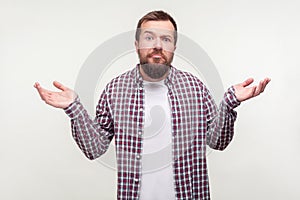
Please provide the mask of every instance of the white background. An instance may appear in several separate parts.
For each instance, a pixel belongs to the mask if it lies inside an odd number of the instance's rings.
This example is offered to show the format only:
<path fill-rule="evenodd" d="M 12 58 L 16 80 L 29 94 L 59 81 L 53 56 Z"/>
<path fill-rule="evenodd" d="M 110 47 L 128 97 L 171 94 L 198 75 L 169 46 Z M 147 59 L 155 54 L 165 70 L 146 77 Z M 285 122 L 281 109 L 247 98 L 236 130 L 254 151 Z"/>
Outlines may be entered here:
<path fill-rule="evenodd" d="M 300 2 L 291 0 L 249 0 L 171 1 L 154 0 L 150 1 L 69 1 L 63 0 L 41 1 L 29 1 L 0 0 L 0 6 L 0 114 L 0 163 L 0 199 L 7 200 L 83 200 L 115 199 L 116 190 L 115 172 L 103 166 L 99 162 L 87 160 L 80 151 L 71 137 L 69 120 L 63 111 L 49 107 L 42 102 L 33 87 L 34 81 L 40 81 L 43 86 L 53 89 L 51 84 L 53 80 L 58 80 L 70 87 L 74 87 L 79 70 L 90 53 L 103 42 L 120 33 L 134 29 L 139 18 L 149 11 L 156 9 L 162 9 L 170 13 L 177 21 L 179 32 L 189 37 L 200 45 L 208 54 L 215 64 L 226 88 L 251 76 L 257 80 L 267 76 L 273 79 L 263 95 L 243 104 L 237 109 L 238 117 L 234 140 L 224 152 L 214 152 L 209 155 L 209 169 L 212 200 L 289 199 L 300 199 L 299 182 L 300 153 L 299 102 L 300 98 L 297 78 L 300 77 L 299 66 Z M 138 60 L 132 60 L 133 67 Z"/>

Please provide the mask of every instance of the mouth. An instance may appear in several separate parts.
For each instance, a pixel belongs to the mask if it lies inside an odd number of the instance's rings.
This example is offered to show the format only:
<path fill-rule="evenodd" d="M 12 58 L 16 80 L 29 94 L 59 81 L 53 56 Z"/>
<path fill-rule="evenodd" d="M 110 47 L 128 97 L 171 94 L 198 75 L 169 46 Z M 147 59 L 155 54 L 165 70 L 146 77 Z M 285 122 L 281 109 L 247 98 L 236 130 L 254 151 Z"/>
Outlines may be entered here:
<path fill-rule="evenodd" d="M 167 58 L 165 54 L 164 56 L 164 53 L 160 51 L 154 50 L 153 51 L 148 53 L 146 56 L 146 57 L 148 61 L 146 62 L 153 63 L 158 63 L 162 64 L 167 62 Z"/>
<path fill-rule="evenodd" d="M 155 59 L 159 59 L 163 58 L 163 56 L 159 54 L 154 54 L 150 56 Z"/>
<path fill-rule="evenodd" d="M 165 56 L 161 53 L 155 52 L 154 52 L 150 54 L 149 57 L 150 58 L 151 58 L 157 61 L 160 60 L 166 60 Z"/>

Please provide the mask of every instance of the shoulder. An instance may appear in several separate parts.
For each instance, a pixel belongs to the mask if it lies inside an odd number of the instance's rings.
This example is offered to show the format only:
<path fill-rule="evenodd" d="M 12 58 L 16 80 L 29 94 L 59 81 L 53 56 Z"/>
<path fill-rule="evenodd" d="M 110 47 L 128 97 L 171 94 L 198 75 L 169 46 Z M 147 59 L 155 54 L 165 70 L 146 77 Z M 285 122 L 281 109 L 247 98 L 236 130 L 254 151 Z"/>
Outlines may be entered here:
<path fill-rule="evenodd" d="M 106 89 L 108 91 L 112 89 L 112 88 L 121 87 L 129 87 L 135 82 L 136 78 L 136 68 L 131 69 L 121 74 L 114 78 L 107 84 Z"/>
<path fill-rule="evenodd" d="M 199 90 L 204 91 L 202 90 L 207 90 L 207 89 L 204 83 L 195 75 L 189 72 L 174 68 L 175 82 L 180 85 L 188 86 L 193 88 L 197 91 Z"/>

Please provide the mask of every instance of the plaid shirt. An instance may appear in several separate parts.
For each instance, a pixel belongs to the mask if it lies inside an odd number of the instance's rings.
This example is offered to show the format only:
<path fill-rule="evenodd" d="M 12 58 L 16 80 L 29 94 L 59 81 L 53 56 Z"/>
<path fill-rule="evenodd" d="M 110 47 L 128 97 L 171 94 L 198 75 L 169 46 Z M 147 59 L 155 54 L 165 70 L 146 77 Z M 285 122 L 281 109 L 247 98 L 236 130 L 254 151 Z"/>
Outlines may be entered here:
<path fill-rule="evenodd" d="M 206 144 L 214 149 L 221 150 L 225 149 L 232 139 L 234 130 L 234 122 L 236 118 L 236 112 L 232 109 L 239 105 L 239 101 L 235 98 L 233 87 L 229 87 L 218 109 L 208 90 L 201 81 L 194 76 L 171 67 L 170 73 L 165 80 L 168 90 L 168 96 L 171 107 L 172 139 L 173 166 L 175 191 L 177 199 L 199 199 L 206 200 L 210 199 L 208 174 L 206 156 Z M 94 120 L 90 118 L 87 112 L 77 98 L 65 111 L 71 119 L 71 123 L 73 136 L 76 142 L 85 155 L 90 159 L 95 159 L 105 153 L 113 137 L 115 137 L 115 141 L 117 165 L 117 195 L 118 199 L 127 200 L 139 199 L 140 188 L 141 184 L 141 165 L 144 119 L 144 95 L 143 80 L 137 67 L 112 80 L 106 87 L 101 96 L 98 104 L 96 108 L 96 116 Z"/>

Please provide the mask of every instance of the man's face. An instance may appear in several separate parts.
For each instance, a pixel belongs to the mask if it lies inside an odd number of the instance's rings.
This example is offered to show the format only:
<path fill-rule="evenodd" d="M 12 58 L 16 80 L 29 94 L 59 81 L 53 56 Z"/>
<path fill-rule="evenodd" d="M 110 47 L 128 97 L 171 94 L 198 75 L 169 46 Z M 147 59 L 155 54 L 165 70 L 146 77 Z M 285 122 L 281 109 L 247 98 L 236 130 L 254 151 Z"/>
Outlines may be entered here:
<path fill-rule="evenodd" d="M 171 63 L 173 59 L 175 48 L 176 50 L 175 41 L 175 36 L 174 38 L 175 29 L 170 21 L 148 21 L 141 24 L 139 40 L 135 42 L 136 50 L 138 54 L 141 66 L 144 72 L 150 77 L 154 79 L 159 79 L 165 75 L 169 70 Z"/>

